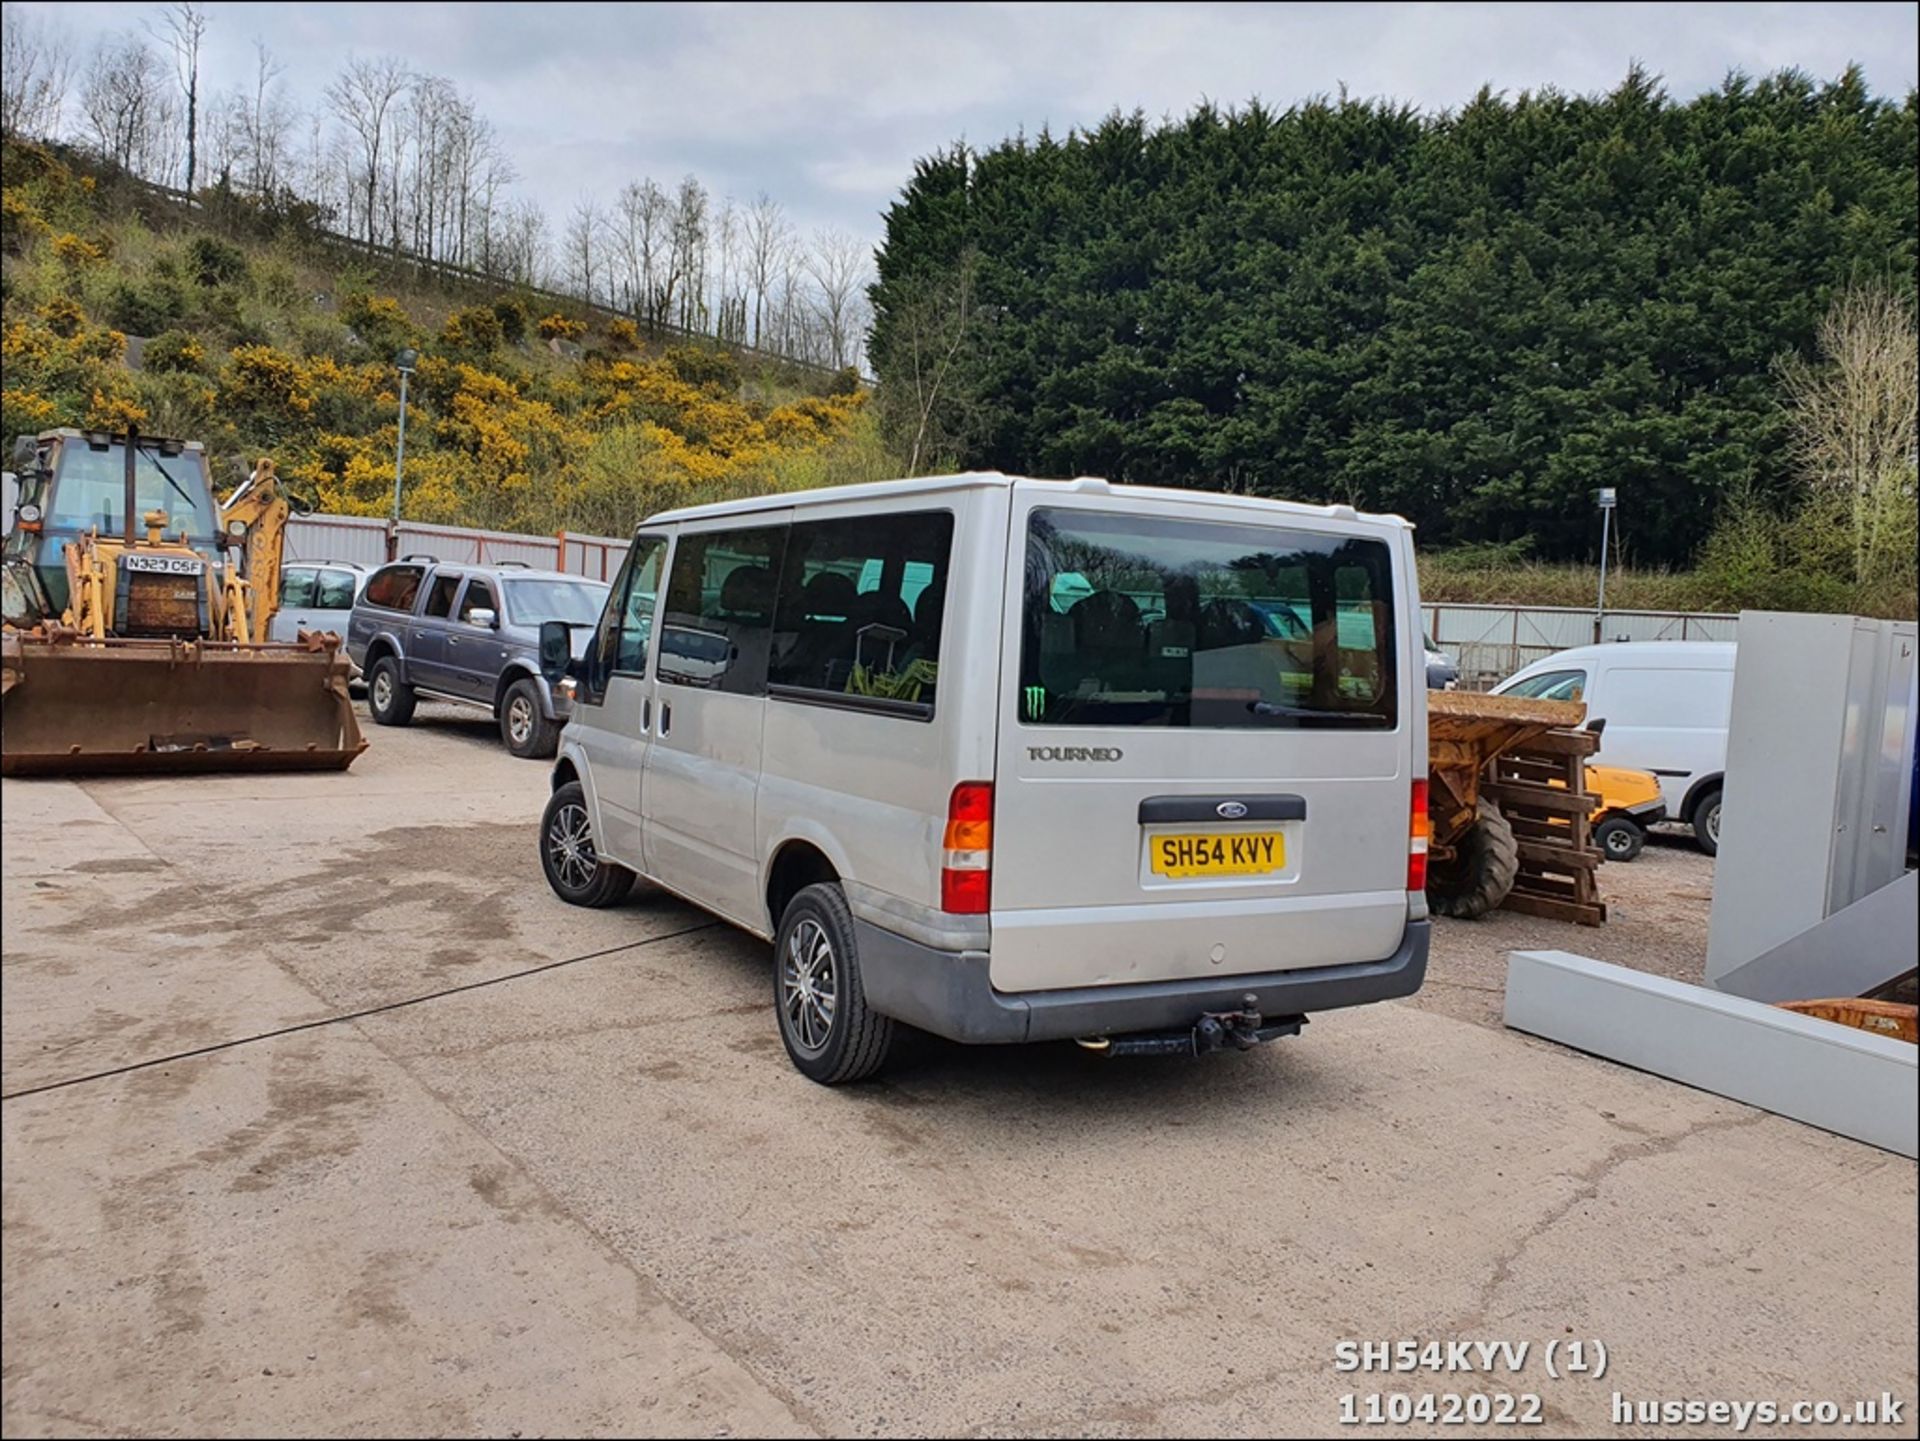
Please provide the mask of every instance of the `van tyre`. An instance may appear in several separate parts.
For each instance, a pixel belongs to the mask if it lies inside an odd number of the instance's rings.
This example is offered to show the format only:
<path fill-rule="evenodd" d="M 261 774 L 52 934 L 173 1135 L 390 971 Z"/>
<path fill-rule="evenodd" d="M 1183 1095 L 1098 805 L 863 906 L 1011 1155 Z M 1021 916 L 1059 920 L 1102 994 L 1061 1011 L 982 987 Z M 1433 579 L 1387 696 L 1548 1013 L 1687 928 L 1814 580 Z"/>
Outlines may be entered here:
<path fill-rule="evenodd" d="M 866 1001 L 860 972 L 852 916 L 838 883 L 816 883 L 801 889 L 782 914 L 775 941 L 774 987 L 777 1019 L 784 1044 L 795 1068 L 812 1080 L 829 1086 L 858 1081 L 873 1076 L 887 1061 L 895 1036 L 896 1022 L 871 1010 Z"/>
<path fill-rule="evenodd" d="M 623 900 L 634 886 L 634 873 L 597 855 L 593 845 L 590 815 L 582 786 L 576 780 L 563 785 L 553 792 L 542 816 L 540 847 L 543 870 L 554 893 L 571 904 L 595 909 L 611 906 Z"/>
<path fill-rule="evenodd" d="M 415 690 L 403 682 L 399 663 L 396 657 L 387 654 L 376 661 L 368 677 L 368 702 L 370 715 L 376 723 L 389 726 L 404 726 L 411 722 L 417 702 Z"/>
<path fill-rule="evenodd" d="M 1631 818 L 1616 815 L 1607 819 L 1594 829 L 1593 839 L 1606 861 L 1631 862 L 1639 856 L 1645 844 L 1646 831 Z"/>
<path fill-rule="evenodd" d="M 1437 914 L 1463 919 L 1478 919 L 1499 906 L 1511 891 L 1518 874 L 1517 842 L 1510 824 L 1493 801 L 1483 796 L 1479 801 L 1476 823 L 1461 837 L 1450 860 L 1431 869 L 1428 890 L 1429 904 Z"/>
<path fill-rule="evenodd" d="M 1696 846 L 1708 856 L 1717 856 L 1721 817 L 1722 789 L 1716 786 L 1699 797 L 1692 811 L 1691 822 Z"/>
<path fill-rule="evenodd" d="M 520 758 L 549 758 L 557 753 L 560 725 L 544 715 L 538 690 L 532 680 L 523 678 L 509 686 L 502 700 L 498 716 L 502 739 L 510 753 Z"/>

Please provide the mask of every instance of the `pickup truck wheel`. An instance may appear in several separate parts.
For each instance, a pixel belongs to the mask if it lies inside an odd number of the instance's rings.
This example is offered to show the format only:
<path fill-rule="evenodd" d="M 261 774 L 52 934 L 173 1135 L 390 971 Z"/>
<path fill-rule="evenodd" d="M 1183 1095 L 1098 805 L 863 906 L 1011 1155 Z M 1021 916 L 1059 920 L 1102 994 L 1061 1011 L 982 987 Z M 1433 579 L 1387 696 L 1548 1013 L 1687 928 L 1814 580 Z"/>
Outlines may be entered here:
<path fill-rule="evenodd" d="M 1603 821 L 1593 832 L 1593 839 L 1607 861 L 1627 862 L 1637 858 L 1645 845 L 1646 831 L 1628 816 L 1614 816 Z"/>
<path fill-rule="evenodd" d="M 368 679 L 368 698 L 369 712 L 376 723 L 389 726 L 405 726 L 411 721 L 417 703 L 415 691 L 402 681 L 399 664 L 394 656 L 383 656 L 374 665 Z"/>
<path fill-rule="evenodd" d="M 834 1085 L 868 1079 L 888 1060 L 895 1034 L 895 1021 L 868 1008 L 861 979 L 851 914 L 838 883 L 818 883 L 804 887 L 785 909 L 774 943 L 774 986 L 778 1026 L 791 1061 L 802 1074 L 821 1084 Z"/>
<path fill-rule="evenodd" d="M 1722 790 L 1716 786 L 1698 799 L 1692 812 L 1691 820 L 1696 846 L 1708 856 L 1717 856 L 1720 834 Z"/>
<path fill-rule="evenodd" d="M 541 862 L 552 891 L 570 904 L 591 908 L 604 908 L 618 903 L 631 891 L 636 877 L 632 872 L 599 856 L 594 849 L 590 817 L 582 786 L 576 781 L 562 785 L 553 793 L 545 809 L 541 827 Z"/>
<path fill-rule="evenodd" d="M 500 707 L 499 721 L 503 742 L 513 755 L 523 758 L 551 758 L 557 751 L 560 726 L 543 715 L 538 690 L 530 679 L 520 679 L 509 687 Z"/>
<path fill-rule="evenodd" d="M 1510 892 L 1518 874 L 1517 842 L 1511 826 L 1494 802 L 1482 796 L 1478 804 L 1478 819 L 1460 839 L 1451 860 L 1430 870 L 1428 896 L 1431 908 L 1440 915 L 1463 919 L 1477 919 L 1499 906 Z"/>

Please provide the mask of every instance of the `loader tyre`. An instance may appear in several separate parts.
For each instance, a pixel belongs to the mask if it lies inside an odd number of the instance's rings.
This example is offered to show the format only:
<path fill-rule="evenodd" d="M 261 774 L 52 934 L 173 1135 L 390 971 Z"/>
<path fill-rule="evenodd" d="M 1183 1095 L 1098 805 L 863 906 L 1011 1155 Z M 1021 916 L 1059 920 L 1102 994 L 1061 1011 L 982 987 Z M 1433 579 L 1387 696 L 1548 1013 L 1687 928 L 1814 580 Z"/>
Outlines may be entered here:
<path fill-rule="evenodd" d="M 1477 822 L 1461 837 L 1452 859 L 1431 869 L 1427 894 L 1430 906 L 1438 914 L 1463 919 L 1477 919 L 1500 905 L 1512 889 L 1518 873 L 1517 841 L 1510 825 L 1495 803 L 1484 797 L 1479 800 Z"/>
<path fill-rule="evenodd" d="M 378 725 L 403 726 L 411 722 L 417 702 L 414 689 L 403 682 L 398 660 L 391 654 L 377 660 L 368 676 L 368 700 L 370 716 Z"/>

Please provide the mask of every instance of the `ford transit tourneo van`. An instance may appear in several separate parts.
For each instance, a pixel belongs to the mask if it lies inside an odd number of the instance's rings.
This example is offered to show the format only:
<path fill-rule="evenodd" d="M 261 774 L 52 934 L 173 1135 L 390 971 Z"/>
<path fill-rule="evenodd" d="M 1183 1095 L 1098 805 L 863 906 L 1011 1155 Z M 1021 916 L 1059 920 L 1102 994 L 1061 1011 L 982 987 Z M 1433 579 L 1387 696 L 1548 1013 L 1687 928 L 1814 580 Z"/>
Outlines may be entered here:
<path fill-rule="evenodd" d="M 973 474 L 783 495 L 668 512 L 641 526 L 597 628 L 581 647 L 558 621 L 543 633 L 543 666 L 577 690 L 540 835 L 540 857 L 555 893 L 576 905 L 611 905 L 637 881 L 661 887 L 775 943 L 774 1013 L 793 1064 L 815 1081 L 851 1082 L 881 1066 L 898 1023 L 971 1044 L 1070 1038 L 1113 1054 L 1242 1048 L 1298 1030 L 1307 1014 L 1417 991 L 1427 959 L 1425 665 L 1410 527 L 1397 518 L 1214 494 Z"/>

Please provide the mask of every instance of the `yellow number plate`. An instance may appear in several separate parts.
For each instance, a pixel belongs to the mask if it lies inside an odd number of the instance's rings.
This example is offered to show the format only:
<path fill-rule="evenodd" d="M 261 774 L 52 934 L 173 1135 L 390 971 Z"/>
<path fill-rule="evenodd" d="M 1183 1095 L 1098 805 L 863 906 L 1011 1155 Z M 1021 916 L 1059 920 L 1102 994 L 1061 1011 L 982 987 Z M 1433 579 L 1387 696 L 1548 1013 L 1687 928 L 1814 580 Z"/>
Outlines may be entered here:
<path fill-rule="evenodd" d="M 1280 871 L 1285 865 L 1284 835 L 1279 832 L 1206 832 L 1158 835 L 1151 838 L 1150 865 L 1154 873 L 1172 878 L 1263 875 Z"/>

